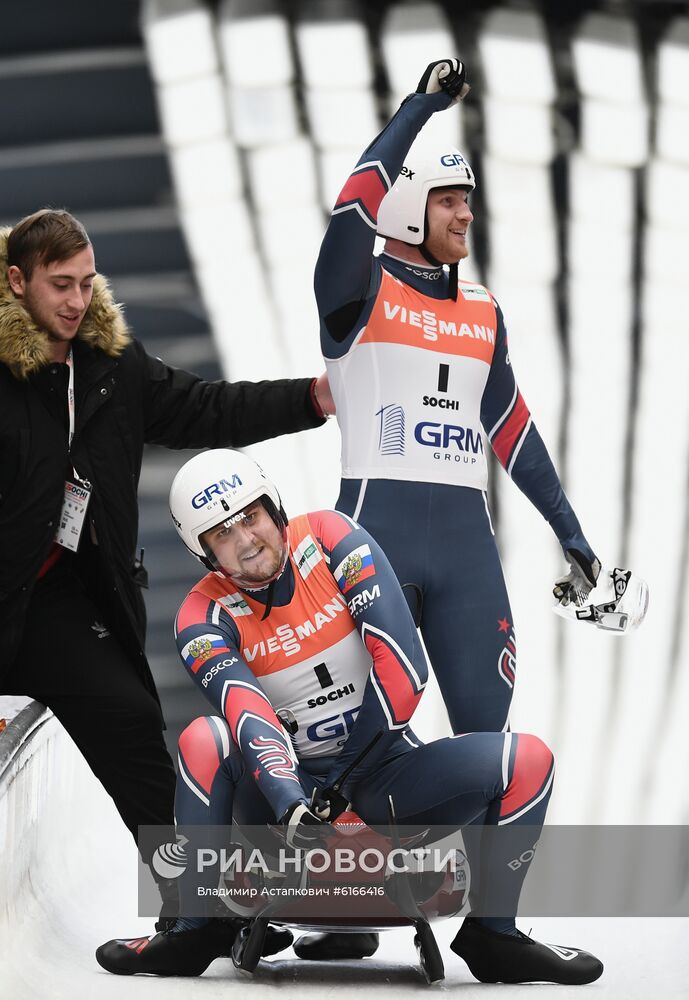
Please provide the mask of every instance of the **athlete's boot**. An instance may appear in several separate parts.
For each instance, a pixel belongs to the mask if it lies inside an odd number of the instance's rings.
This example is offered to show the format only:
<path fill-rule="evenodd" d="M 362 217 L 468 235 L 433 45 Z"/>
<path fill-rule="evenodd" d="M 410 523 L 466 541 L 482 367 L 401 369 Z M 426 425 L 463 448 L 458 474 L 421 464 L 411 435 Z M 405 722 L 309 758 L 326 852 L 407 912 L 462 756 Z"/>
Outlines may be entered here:
<path fill-rule="evenodd" d="M 376 952 L 379 944 L 379 934 L 371 932 L 356 932 L 352 933 L 330 932 L 304 934 L 294 945 L 294 952 L 301 959 L 317 961 L 359 959 L 371 956 Z"/>
<path fill-rule="evenodd" d="M 199 976 L 206 970 L 213 960 L 227 953 L 235 933 L 227 924 L 213 921 L 200 928 L 177 932 L 172 928 L 150 937 L 110 940 L 96 950 L 96 959 L 103 968 L 114 974 L 127 975 L 142 973 L 164 976 Z"/>
<path fill-rule="evenodd" d="M 513 935 L 499 933 L 486 928 L 473 918 L 466 918 L 450 947 L 458 955 L 465 961 L 474 977 L 483 983 L 551 983 L 573 985 L 588 984 L 598 979 L 603 971 L 603 964 L 594 956 L 578 949 L 541 943 L 520 932 Z"/>
<path fill-rule="evenodd" d="M 293 942 L 293 933 L 286 928 L 268 924 L 261 954 L 262 958 L 269 957 L 289 948 Z M 232 957 L 232 945 L 239 928 L 246 922 L 240 919 L 225 918 L 221 921 L 229 925 L 231 929 L 224 939 L 226 943 L 225 948 L 221 953 L 221 957 Z"/>
<path fill-rule="evenodd" d="M 114 939 L 100 946 L 96 952 L 96 959 L 103 968 L 114 974 L 127 975 L 142 973 L 166 976 L 200 976 L 216 958 L 230 956 L 233 940 L 242 921 L 212 920 L 203 927 L 176 932 L 171 928 L 153 936 L 130 939 Z M 268 956 L 283 950 L 292 943 L 292 934 L 288 930 L 270 926 L 268 932 L 262 954 Z"/>
<path fill-rule="evenodd" d="M 179 913 L 179 908 L 178 885 L 176 879 L 163 879 L 154 873 L 159 892 L 161 896 L 162 904 L 159 917 L 155 925 L 155 931 L 161 931 L 166 930 L 173 926 Z"/>

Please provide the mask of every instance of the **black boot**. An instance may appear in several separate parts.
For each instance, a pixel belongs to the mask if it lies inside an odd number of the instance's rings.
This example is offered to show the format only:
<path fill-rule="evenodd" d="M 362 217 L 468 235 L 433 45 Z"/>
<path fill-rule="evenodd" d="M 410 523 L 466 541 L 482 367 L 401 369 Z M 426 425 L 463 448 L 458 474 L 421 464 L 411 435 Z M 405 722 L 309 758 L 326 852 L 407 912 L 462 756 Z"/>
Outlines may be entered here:
<path fill-rule="evenodd" d="M 291 931 L 286 928 L 277 926 L 270 924 L 267 929 L 266 936 L 263 944 L 262 953 L 262 957 L 267 957 L 278 953 L 290 947 L 293 942 L 293 935 Z"/>
<path fill-rule="evenodd" d="M 533 982 L 578 985 L 590 983 L 598 979 L 603 971 L 603 964 L 591 954 L 574 948 L 544 944 L 537 941 L 520 932 L 515 935 L 503 934 L 488 929 L 472 918 L 467 918 L 449 947 L 465 961 L 474 977 L 484 983 L 505 983 L 512 984 Z"/>
<path fill-rule="evenodd" d="M 317 961 L 353 959 L 359 959 L 371 956 L 376 952 L 379 944 L 379 935 L 375 933 L 356 932 L 352 933 L 338 932 L 309 933 L 300 937 L 294 946 L 294 952 L 301 959 Z"/>
<path fill-rule="evenodd" d="M 226 919 L 215 919 L 200 928 L 175 933 L 171 928 L 149 938 L 115 939 L 100 946 L 96 952 L 96 959 L 103 968 L 114 974 L 129 975 L 140 973 L 157 974 L 163 976 L 200 976 L 216 957 L 230 957 L 233 942 L 242 921 Z M 289 930 L 270 925 L 268 929 L 262 952 L 263 956 L 273 955 L 289 947 L 294 937 Z"/>
<path fill-rule="evenodd" d="M 269 957 L 285 950 L 293 944 L 293 933 L 286 928 L 268 924 L 261 953 L 261 957 Z M 238 931 L 246 922 L 236 918 L 217 918 L 216 922 L 222 923 L 228 928 L 226 934 L 222 937 L 225 943 L 218 957 L 231 957 L 234 940 Z"/>
<path fill-rule="evenodd" d="M 227 922 L 212 921 L 202 927 L 175 933 L 171 928 L 149 938 L 117 939 L 106 942 L 96 950 L 96 960 L 106 971 L 121 975 L 144 973 L 165 976 L 199 976 L 206 970 L 213 960 L 228 953 L 236 932 Z"/>
<path fill-rule="evenodd" d="M 161 896 L 162 905 L 159 917 L 155 925 L 155 931 L 163 931 L 172 927 L 179 913 L 179 907 L 178 884 L 176 879 L 163 879 L 156 875 L 156 883 Z"/>

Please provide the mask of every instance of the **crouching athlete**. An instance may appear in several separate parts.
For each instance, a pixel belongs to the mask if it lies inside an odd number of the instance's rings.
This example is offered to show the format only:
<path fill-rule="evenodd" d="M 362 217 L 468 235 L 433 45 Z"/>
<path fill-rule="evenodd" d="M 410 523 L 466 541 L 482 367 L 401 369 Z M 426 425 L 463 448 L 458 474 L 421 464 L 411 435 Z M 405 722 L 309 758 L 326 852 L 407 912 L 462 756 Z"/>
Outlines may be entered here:
<path fill-rule="evenodd" d="M 211 571 L 191 590 L 178 612 L 175 629 L 178 649 L 187 670 L 220 714 L 196 719 L 180 736 L 176 815 L 180 829 L 193 824 L 281 823 L 291 846 L 302 847 L 335 816 L 335 803 L 312 793 L 339 785 L 338 778 L 350 771 L 340 790 L 364 823 L 386 825 L 390 795 L 400 822 L 465 826 L 471 823 L 523 826 L 533 844 L 533 828 L 543 824 L 553 778 L 553 755 L 537 736 L 509 733 L 471 733 L 422 744 L 408 726 L 427 680 L 427 667 L 417 631 L 400 586 L 382 550 L 365 530 L 341 512 L 321 511 L 287 519 L 277 489 L 256 464 L 241 453 L 223 449 L 196 455 L 176 475 L 169 498 L 173 520 L 188 549 Z M 451 945 L 480 981 L 587 983 L 599 978 L 603 965 L 589 953 L 572 949 L 561 952 L 518 932 L 514 918 L 527 865 L 512 870 L 497 837 L 481 881 L 499 878 L 511 917 L 467 917 Z M 181 879 L 181 914 L 172 928 L 147 939 L 110 941 L 97 950 L 98 962 L 109 971 L 122 974 L 200 975 L 217 956 L 228 954 L 238 922 L 188 916 L 192 880 Z"/>

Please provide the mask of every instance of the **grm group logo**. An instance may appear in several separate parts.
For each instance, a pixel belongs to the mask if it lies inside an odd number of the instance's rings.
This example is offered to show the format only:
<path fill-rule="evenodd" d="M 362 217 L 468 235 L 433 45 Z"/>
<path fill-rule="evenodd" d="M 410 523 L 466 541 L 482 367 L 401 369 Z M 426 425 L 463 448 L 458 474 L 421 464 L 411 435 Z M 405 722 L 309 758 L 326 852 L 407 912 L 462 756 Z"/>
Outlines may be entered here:
<path fill-rule="evenodd" d="M 244 484 L 238 474 L 234 474 L 231 480 L 222 479 L 218 483 L 214 483 L 198 493 L 192 499 L 192 507 L 198 510 L 206 505 L 216 496 L 220 496 L 224 493 L 229 492 Z"/>
<path fill-rule="evenodd" d="M 360 708 L 348 709 L 340 715 L 334 716 L 319 720 L 308 727 L 306 735 L 309 740 L 313 742 L 325 741 L 338 738 L 337 745 L 343 745 L 352 730 Z"/>
<path fill-rule="evenodd" d="M 414 438 L 419 444 L 428 448 L 433 448 L 432 458 L 437 461 L 475 465 L 479 460 L 477 456 L 485 454 L 481 432 L 468 427 L 428 421 L 421 421 L 414 428 Z"/>
<path fill-rule="evenodd" d="M 462 155 L 458 153 L 449 153 L 441 156 L 440 161 L 443 166 L 467 166 L 466 162 Z"/>
<path fill-rule="evenodd" d="M 448 449 L 450 444 L 454 444 L 458 450 L 476 454 L 483 453 L 483 443 L 480 433 L 474 431 L 470 428 L 454 425 L 423 421 L 416 425 L 414 435 L 417 442 L 423 445 L 436 448 Z"/>

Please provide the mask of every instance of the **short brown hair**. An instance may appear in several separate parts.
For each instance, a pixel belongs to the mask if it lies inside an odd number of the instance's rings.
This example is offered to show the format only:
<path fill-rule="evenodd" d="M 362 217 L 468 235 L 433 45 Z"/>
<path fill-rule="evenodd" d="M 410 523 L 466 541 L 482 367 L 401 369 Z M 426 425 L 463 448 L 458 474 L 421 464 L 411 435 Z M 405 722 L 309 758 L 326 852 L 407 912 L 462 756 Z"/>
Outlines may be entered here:
<path fill-rule="evenodd" d="M 65 260 L 91 244 L 84 226 L 66 210 L 44 208 L 20 220 L 10 232 L 7 245 L 8 266 L 18 266 L 28 281 L 31 277 L 34 267 L 38 264 L 47 265 L 56 261 Z"/>

